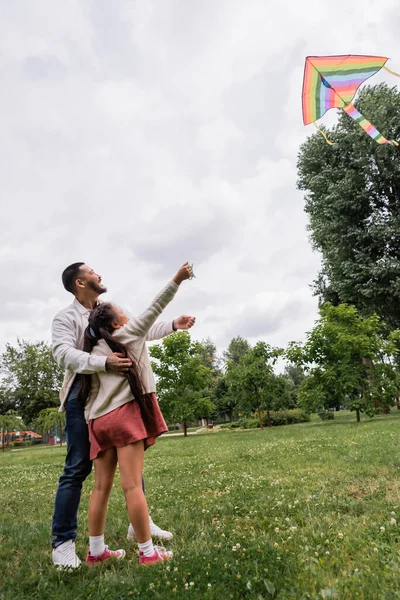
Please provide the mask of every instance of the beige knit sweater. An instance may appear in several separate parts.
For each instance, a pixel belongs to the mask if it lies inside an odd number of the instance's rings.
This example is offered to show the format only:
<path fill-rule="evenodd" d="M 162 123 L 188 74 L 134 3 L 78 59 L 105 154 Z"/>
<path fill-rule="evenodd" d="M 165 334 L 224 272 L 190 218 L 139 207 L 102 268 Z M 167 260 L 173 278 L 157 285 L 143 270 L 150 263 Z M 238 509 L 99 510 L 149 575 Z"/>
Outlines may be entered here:
<path fill-rule="evenodd" d="M 113 334 L 118 341 L 126 345 L 138 363 L 142 383 L 145 393 L 152 393 L 156 391 L 155 379 L 151 367 L 146 342 L 164 337 L 173 331 L 172 323 L 160 323 L 158 327 L 152 327 L 156 320 L 175 295 L 179 286 L 171 280 L 156 297 L 147 310 L 137 317 L 130 318 L 127 324 L 116 330 Z M 127 379 L 111 372 L 97 372 L 92 375 L 92 387 L 85 408 L 85 417 L 86 421 L 100 417 L 133 400 L 133 395 Z M 104 340 L 100 340 L 92 350 L 92 354 L 99 356 L 109 356 L 112 351 Z M 150 337 L 148 331 L 152 328 Z"/>

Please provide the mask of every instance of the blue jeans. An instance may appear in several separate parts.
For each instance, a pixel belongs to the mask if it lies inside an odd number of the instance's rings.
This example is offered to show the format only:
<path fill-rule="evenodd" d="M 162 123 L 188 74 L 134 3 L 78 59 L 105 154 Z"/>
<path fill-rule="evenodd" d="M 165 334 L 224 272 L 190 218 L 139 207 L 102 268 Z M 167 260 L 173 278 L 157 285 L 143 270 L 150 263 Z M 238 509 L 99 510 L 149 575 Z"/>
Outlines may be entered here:
<path fill-rule="evenodd" d="M 75 540 L 77 534 L 78 510 L 81 496 L 82 484 L 91 472 L 93 463 L 90 459 L 90 447 L 88 429 L 84 415 L 84 403 L 78 398 L 80 379 L 77 375 L 69 393 L 66 405 L 66 425 L 65 430 L 67 437 L 67 453 L 63 472 L 60 478 L 55 498 L 55 504 L 52 524 L 53 546 L 55 548 L 64 542 L 70 540 Z"/>
<path fill-rule="evenodd" d="M 67 437 L 67 452 L 64 469 L 59 481 L 55 499 L 55 505 L 52 524 L 53 548 L 68 540 L 75 540 L 77 533 L 77 516 L 83 482 L 92 471 L 92 462 L 90 458 L 90 449 L 88 429 L 84 416 L 84 403 L 78 399 L 80 378 L 76 377 L 68 396 L 66 407 L 66 425 L 65 429 Z"/>

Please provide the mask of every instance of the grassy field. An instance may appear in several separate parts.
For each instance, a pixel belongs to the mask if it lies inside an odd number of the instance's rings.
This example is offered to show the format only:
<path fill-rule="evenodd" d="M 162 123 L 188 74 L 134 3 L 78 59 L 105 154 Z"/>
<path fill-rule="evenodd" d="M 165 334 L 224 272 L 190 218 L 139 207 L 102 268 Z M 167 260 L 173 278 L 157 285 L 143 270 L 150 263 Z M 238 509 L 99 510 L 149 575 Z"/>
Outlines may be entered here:
<path fill-rule="evenodd" d="M 175 552 L 172 562 L 145 569 L 138 567 L 135 546 L 126 542 L 127 519 L 123 496 L 117 480 L 110 503 L 106 539 L 111 548 L 124 547 L 129 551 L 124 562 L 89 569 L 84 566 L 74 573 L 59 573 L 52 568 L 50 560 L 50 526 L 54 493 L 66 450 L 57 448 L 34 448 L 6 453 L 0 457 L 0 597 L 8 600 L 37 599 L 74 599 L 187 598 L 324 599 L 400 599 L 399 537 L 400 511 L 400 412 L 355 424 L 353 415 L 341 415 L 328 424 L 318 421 L 261 431 L 208 433 L 203 435 L 163 438 L 146 455 L 146 475 L 148 499 L 153 518 L 161 525 L 173 529 L 176 538 L 169 545 Z M 77 547 L 81 558 L 86 553 L 87 507 L 92 482 L 90 478 L 85 486 L 81 507 Z"/>

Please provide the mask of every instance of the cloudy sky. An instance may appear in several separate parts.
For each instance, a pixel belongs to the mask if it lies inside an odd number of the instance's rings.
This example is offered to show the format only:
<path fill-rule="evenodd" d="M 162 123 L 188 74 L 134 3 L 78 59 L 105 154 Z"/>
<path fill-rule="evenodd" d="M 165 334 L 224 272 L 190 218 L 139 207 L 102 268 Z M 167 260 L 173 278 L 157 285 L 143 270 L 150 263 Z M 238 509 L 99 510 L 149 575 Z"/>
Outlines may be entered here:
<path fill-rule="evenodd" d="M 317 317 L 317 306 L 309 287 L 319 268 L 319 257 L 312 252 L 308 239 L 302 194 L 296 190 L 296 158 L 299 146 L 314 129 L 302 127 L 301 88 L 305 55 L 353 53 L 391 56 L 394 70 L 400 71 L 398 0 L 220 0 L 4 0 L 0 4 L 0 97 L 1 119 L 0 152 L 0 284 L 1 288 L 0 345 L 20 338 L 49 340 L 52 315 L 71 301 L 59 278 L 65 265 L 83 260 L 101 274 L 110 291 L 106 296 L 139 313 L 186 259 L 195 264 L 196 280 L 183 285 L 175 302 L 165 311 L 168 319 L 184 312 L 197 315 L 196 338 L 211 337 L 222 350 L 233 336 L 241 335 L 254 342 L 260 339 L 279 346 L 302 338 Z M 323 121 L 328 124 L 335 121 L 334 114 Z"/>

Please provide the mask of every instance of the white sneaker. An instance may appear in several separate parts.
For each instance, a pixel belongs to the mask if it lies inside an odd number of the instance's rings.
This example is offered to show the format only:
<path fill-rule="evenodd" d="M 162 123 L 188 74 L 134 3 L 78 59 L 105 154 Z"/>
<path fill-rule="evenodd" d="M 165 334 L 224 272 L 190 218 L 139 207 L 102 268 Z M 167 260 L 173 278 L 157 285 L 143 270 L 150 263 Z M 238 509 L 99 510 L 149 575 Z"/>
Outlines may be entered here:
<path fill-rule="evenodd" d="M 75 547 L 75 543 L 73 540 L 69 540 L 59 545 L 53 549 L 52 554 L 53 565 L 59 569 L 66 568 L 77 568 L 81 565 L 81 561 L 76 553 Z"/>
<path fill-rule="evenodd" d="M 171 532 L 162 529 L 155 524 L 150 516 L 149 517 L 150 533 L 152 537 L 165 540 L 170 540 L 173 538 L 173 534 Z M 133 526 L 130 524 L 128 528 L 127 539 L 129 541 L 136 541 L 136 535 Z"/>

